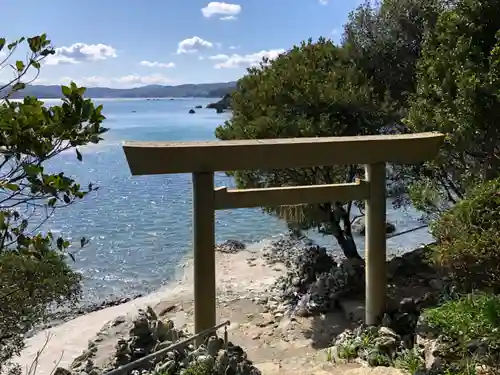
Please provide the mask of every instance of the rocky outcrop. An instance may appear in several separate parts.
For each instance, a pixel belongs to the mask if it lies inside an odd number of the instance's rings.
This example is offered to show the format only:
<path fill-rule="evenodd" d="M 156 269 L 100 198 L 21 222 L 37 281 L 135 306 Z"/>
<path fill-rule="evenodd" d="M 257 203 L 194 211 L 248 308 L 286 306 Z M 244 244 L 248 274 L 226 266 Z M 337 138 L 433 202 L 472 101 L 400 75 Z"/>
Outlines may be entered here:
<path fill-rule="evenodd" d="M 208 104 L 206 108 L 216 109 L 217 113 L 221 113 L 223 112 L 231 109 L 231 93 L 230 95 L 229 93 L 224 95 L 224 97 L 217 102 L 212 103 Z"/>
<path fill-rule="evenodd" d="M 152 353 L 169 347 L 187 337 L 186 333 L 175 328 L 173 321 L 158 317 L 151 307 L 144 310 L 140 309 L 132 320 L 127 336 L 117 339 L 113 355 L 105 359 L 99 358 L 100 343 L 113 327 L 128 323 L 125 317 L 117 318 L 104 327 L 95 340 L 89 343 L 88 349 L 76 358 L 69 369 L 57 368 L 56 373 L 63 375 L 100 375 L 142 358 Z M 154 361 L 145 361 L 130 373 L 135 375 L 166 374 L 174 375 L 184 373 L 212 373 L 242 375 L 260 375 L 260 371 L 248 359 L 243 349 L 214 335 L 206 339 L 205 343 L 197 348 L 191 343 L 186 344 L 166 352 Z"/>
<path fill-rule="evenodd" d="M 219 252 L 233 254 L 246 249 L 246 245 L 242 242 L 237 240 L 228 240 L 224 242 L 216 245 L 215 250 Z"/>

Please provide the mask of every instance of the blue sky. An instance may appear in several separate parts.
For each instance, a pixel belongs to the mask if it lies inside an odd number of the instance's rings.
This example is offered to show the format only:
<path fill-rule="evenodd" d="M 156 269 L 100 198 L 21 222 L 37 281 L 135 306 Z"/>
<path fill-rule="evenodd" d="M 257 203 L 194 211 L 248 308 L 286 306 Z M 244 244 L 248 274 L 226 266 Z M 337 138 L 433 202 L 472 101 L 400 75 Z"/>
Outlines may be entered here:
<path fill-rule="evenodd" d="M 363 0 L 244 0 L 221 2 L 213 2 L 198 0 L 89 0 L 25 0 L 19 8 L 19 0 L 0 0 L 0 36 L 10 40 L 22 36 L 30 36 L 45 32 L 57 48 L 57 54 L 49 58 L 44 64 L 37 84 L 64 84 L 71 80 L 85 86 L 131 87 L 149 84 L 173 84 L 215 82 L 235 80 L 242 76 L 248 67 L 257 62 L 264 56 L 273 56 L 310 37 L 314 39 L 323 36 L 339 40 L 347 15 Z M 0 82 L 6 80 L 10 73 L 4 69 L 0 74 Z"/>

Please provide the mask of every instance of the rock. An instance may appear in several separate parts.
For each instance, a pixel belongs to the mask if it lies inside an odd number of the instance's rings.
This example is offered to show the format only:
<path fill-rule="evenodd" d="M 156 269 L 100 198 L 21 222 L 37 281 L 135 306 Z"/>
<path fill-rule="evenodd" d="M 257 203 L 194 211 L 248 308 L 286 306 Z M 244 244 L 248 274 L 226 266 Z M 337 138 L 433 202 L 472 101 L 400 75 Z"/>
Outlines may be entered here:
<path fill-rule="evenodd" d="M 413 313 L 417 312 L 417 307 L 416 303 L 414 299 L 410 297 L 409 297 L 401 300 L 399 308 L 401 312 L 406 313 Z"/>
<path fill-rule="evenodd" d="M 381 336 L 391 337 L 398 340 L 399 336 L 396 332 L 389 328 L 384 326 L 381 326 L 378 331 L 378 335 Z"/>
<path fill-rule="evenodd" d="M 54 370 L 53 375 L 72 375 L 71 371 L 68 370 L 60 367 L 57 367 L 55 371 Z"/>
<path fill-rule="evenodd" d="M 227 240 L 221 244 L 217 244 L 215 248 L 215 250 L 220 252 L 227 253 L 236 253 L 246 248 L 246 246 L 243 242 L 235 240 Z"/>
<path fill-rule="evenodd" d="M 119 325 L 125 323 L 126 319 L 124 316 L 120 316 L 116 318 L 112 321 L 111 325 L 114 327 Z"/>
<path fill-rule="evenodd" d="M 196 113 L 194 109 L 190 109 L 189 112 L 189 114 L 193 114 Z"/>
<path fill-rule="evenodd" d="M 376 338 L 374 342 L 376 348 L 384 352 L 391 353 L 395 351 L 397 346 L 397 341 L 395 337 L 391 336 L 382 336 L 377 338 Z"/>
<path fill-rule="evenodd" d="M 354 220 L 351 226 L 352 227 L 352 231 L 360 235 L 365 235 L 365 227 L 366 229 L 365 221 L 365 217 L 363 216 L 364 217 L 359 217 Z M 395 233 L 396 229 L 395 225 L 389 222 L 386 222 L 386 234 L 390 234 Z"/>
<path fill-rule="evenodd" d="M 397 313 L 393 318 L 392 325 L 391 323 L 391 328 L 399 334 L 404 335 L 411 333 L 413 333 L 417 324 L 418 318 L 418 314 L 402 313 Z"/>
<path fill-rule="evenodd" d="M 225 111 L 226 110 L 231 109 L 231 93 L 230 95 L 229 93 L 224 95 L 222 99 L 221 99 L 217 102 L 211 103 L 206 106 L 206 108 L 216 109 L 217 113 L 221 113 Z"/>
<path fill-rule="evenodd" d="M 415 333 L 423 338 L 428 339 L 435 339 L 438 337 L 438 333 L 436 329 L 427 323 L 426 319 L 424 314 L 419 316 L 416 325 L 415 329 Z"/>
<path fill-rule="evenodd" d="M 307 316 L 312 314 L 329 312 L 338 308 L 339 300 L 345 295 L 364 291 L 364 262 L 357 260 L 345 260 L 339 265 L 325 248 L 313 245 L 309 239 L 295 235 L 280 239 L 264 248 L 263 256 L 269 263 L 284 262 L 288 269 L 287 275 L 279 278 L 273 286 L 272 291 L 279 297 L 280 301 L 285 301 L 290 307 L 292 313 L 303 316 Z M 277 308 L 268 304 L 270 310 Z"/>
<path fill-rule="evenodd" d="M 115 351 L 109 359 L 99 357 L 99 363 L 107 363 L 100 368 L 91 360 L 92 355 L 98 348 L 94 341 L 90 342 L 88 350 L 75 360 L 70 370 L 60 369 L 56 374 L 63 375 L 77 374 L 82 375 L 100 375 L 148 355 L 155 351 L 167 348 L 185 336 L 183 332 L 176 329 L 172 321 L 167 319 L 161 320 L 149 305 L 146 309 L 139 309 L 131 321 L 125 322 L 130 325 L 129 333 L 118 339 L 115 346 Z M 130 375 L 150 375 L 154 373 L 159 373 L 171 375 L 180 375 L 189 368 L 196 366 L 207 366 L 210 372 L 222 374 L 229 368 L 235 375 L 260 375 L 260 371 L 248 360 L 245 352 L 242 348 L 231 343 L 225 343 L 223 339 L 213 336 L 206 338 L 205 343 L 196 349 L 192 344 L 187 344 L 167 352 L 153 362 L 147 361 L 139 368 L 132 371 Z M 110 324 L 103 332 L 110 329 Z"/>
<path fill-rule="evenodd" d="M 200 109 L 203 107 L 200 105 L 195 106 L 196 109 Z"/>

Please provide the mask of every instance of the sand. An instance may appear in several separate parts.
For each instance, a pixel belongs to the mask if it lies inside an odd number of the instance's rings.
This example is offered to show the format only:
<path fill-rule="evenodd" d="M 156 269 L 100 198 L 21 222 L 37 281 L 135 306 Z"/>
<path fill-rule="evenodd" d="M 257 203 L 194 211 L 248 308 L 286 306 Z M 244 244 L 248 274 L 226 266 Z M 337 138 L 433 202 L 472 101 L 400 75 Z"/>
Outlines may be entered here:
<path fill-rule="evenodd" d="M 269 266 L 255 253 L 245 251 L 235 254 L 216 253 L 217 273 L 217 311 L 220 321 L 230 319 L 229 339 L 247 350 L 249 357 L 263 373 L 277 375 L 293 373 L 298 375 L 315 374 L 401 374 L 397 370 L 391 369 L 374 370 L 361 368 L 359 364 L 336 364 L 327 361 L 327 350 L 333 336 L 349 326 L 342 314 L 335 313 L 313 318 L 293 318 L 285 317 L 278 321 L 268 312 L 262 304 L 256 302 L 256 297 L 266 297 L 266 290 L 277 278 L 285 272 L 285 267 L 280 264 Z M 104 325 L 120 316 L 134 314 L 138 308 L 151 304 L 158 312 L 168 306 L 177 306 L 169 314 L 178 327 L 184 326 L 189 332 L 193 329 L 193 307 L 192 262 L 187 262 L 182 279 L 152 294 L 118 306 L 108 308 L 78 317 L 68 322 L 41 332 L 27 340 L 27 346 L 17 361 L 24 367 L 29 367 L 50 334 L 47 345 L 39 357 L 37 374 L 50 374 L 56 365 L 67 367 L 87 347 L 88 343 Z M 102 342 L 103 347 L 109 347 L 110 355 L 117 337 L 110 337 L 108 342 Z"/>

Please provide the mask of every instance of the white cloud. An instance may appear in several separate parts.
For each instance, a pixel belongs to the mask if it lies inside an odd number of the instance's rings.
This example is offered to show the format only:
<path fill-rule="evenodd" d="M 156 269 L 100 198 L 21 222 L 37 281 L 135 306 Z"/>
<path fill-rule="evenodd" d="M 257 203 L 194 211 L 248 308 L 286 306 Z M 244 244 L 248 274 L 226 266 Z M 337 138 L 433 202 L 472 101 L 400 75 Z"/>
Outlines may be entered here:
<path fill-rule="evenodd" d="M 327 5 L 329 1 L 330 0 L 319 0 L 319 3 L 322 5 Z"/>
<path fill-rule="evenodd" d="M 142 61 L 141 60 L 140 65 L 147 67 L 156 68 L 173 68 L 175 67 L 175 63 L 171 62 L 167 63 L 163 63 L 154 61 L 155 62 L 146 61 Z"/>
<path fill-rule="evenodd" d="M 57 48 L 56 47 L 54 55 L 50 55 L 43 61 L 48 65 L 71 64 L 76 64 L 82 62 L 103 60 L 117 57 L 116 49 L 109 45 L 101 44 L 94 44 L 76 43 L 70 46 Z"/>
<path fill-rule="evenodd" d="M 220 20 L 230 21 L 235 20 L 237 20 L 237 17 L 233 16 L 224 16 L 226 17 L 221 17 Z"/>
<path fill-rule="evenodd" d="M 201 9 L 202 13 L 204 17 L 209 18 L 215 15 L 222 17 L 219 19 L 228 20 L 235 20 L 237 15 L 241 12 L 241 6 L 237 4 L 226 3 L 222 2 L 210 2 L 207 6 Z"/>
<path fill-rule="evenodd" d="M 232 45 L 228 47 L 229 49 L 234 50 L 241 48 L 239 47 L 241 46 L 236 46 Z"/>
<path fill-rule="evenodd" d="M 218 62 L 213 66 L 217 69 L 226 68 L 236 68 L 257 66 L 261 62 L 264 57 L 271 59 L 277 58 L 279 54 L 286 52 L 284 49 L 272 49 L 274 50 L 262 51 L 258 52 L 244 55 L 234 54 L 231 55 L 221 54 L 210 56 L 209 59 Z"/>
<path fill-rule="evenodd" d="M 202 49 L 206 49 L 214 47 L 212 43 L 197 36 L 193 36 L 192 38 L 188 38 L 181 41 L 178 45 L 177 54 L 188 53 L 195 53 Z"/>

